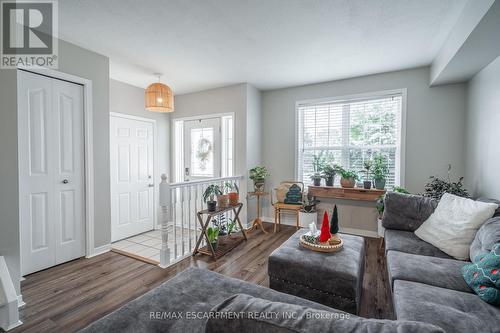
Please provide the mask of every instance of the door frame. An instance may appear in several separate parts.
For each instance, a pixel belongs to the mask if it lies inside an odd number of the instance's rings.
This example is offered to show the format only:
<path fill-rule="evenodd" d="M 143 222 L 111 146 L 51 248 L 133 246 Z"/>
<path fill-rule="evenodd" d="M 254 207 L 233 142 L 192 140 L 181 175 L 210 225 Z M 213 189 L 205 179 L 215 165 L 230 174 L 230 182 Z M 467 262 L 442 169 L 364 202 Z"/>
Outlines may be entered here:
<path fill-rule="evenodd" d="M 235 149 L 236 145 L 235 143 L 237 140 L 234 134 L 235 132 L 234 127 L 235 129 L 236 117 L 235 112 L 224 112 L 226 113 L 221 113 L 203 114 L 188 116 L 172 117 L 170 124 L 171 131 L 170 132 L 170 150 L 172 157 L 170 160 L 170 169 L 171 179 L 175 182 L 184 182 L 184 180 L 177 180 L 177 165 L 175 159 L 177 155 L 176 146 L 183 146 L 184 137 L 183 128 L 181 134 L 182 142 L 176 142 L 176 123 L 180 121 L 185 122 L 185 121 L 200 120 L 215 118 L 232 117 L 233 125 L 233 144 L 232 148 L 233 164 L 233 172 L 235 165 Z M 181 160 L 182 160 L 184 164 L 184 156 L 183 150 L 178 154 L 182 156 Z"/>
<path fill-rule="evenodd" d="M 154 184 L 153 191 L 153 228 L 158 229 L 160 228 L 158 216 L 159 192 L 159 188 L 158 184 L 156 180 L 159 180 L 160 174 L 159 176 L 158 153 L 158 138 L 157 123 L 156 119 L 149 118 L 132 115 L 116 112 L 110 112 L 110 127 L 111 125 L 111 117 L 117 117 L 132 120 L 147 122 L 153 124 L 153 179 L 152 183 Z M 109 185 L 112 186 L 112 184 Z"/>
<path fill-rule="evenodd" d="M 95 248 L 94 243 L 94 214 L 95 210 L 94 203 L 94 166 L 93 143 L 93 98 L 92 81 L 87 79 L 63 72 L 44 68 L 18 67 L 19 70 L 51 78 L 78 84 L 83 86 L 83 112 L 84 134 L 84 189 L 85 193 L 84 197 L 85 227 L 85 257 L 90 258 L 103 252 Z"/>

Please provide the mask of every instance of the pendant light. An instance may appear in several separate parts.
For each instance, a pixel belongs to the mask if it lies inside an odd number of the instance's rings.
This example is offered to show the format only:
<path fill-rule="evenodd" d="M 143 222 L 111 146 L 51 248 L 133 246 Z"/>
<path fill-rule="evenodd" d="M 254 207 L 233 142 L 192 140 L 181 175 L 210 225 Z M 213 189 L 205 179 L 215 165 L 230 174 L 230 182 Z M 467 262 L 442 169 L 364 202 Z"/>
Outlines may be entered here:
<path fill-rule="evenodd" d="M 150 85 L 146 88 L 145 93 L 145 107 L 147 111 L 166 113 L 174 111 L 174 102 L 173 93 L 171 89 L 166 85 L 161 83 L 160 80 L 161 74 L 156 74 L 158 77 L 158 82 Z"/>

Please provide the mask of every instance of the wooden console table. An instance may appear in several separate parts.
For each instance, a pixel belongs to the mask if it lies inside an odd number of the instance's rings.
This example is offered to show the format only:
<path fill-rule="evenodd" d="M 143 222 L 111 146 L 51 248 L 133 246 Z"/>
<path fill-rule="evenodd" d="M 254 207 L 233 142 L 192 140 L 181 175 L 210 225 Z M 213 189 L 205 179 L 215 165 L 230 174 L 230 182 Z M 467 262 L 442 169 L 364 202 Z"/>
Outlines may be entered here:
<path fill-rule="evenodd" d="M 197 218 L 202 229 L 202 231 L 197 241 L 196 246 L 193 252 L 193 256 L 198 253 L 200 253 L 211 256 L 216 260 L 224 255 L 233 249 L 241 243 L 247 240 L 247 237 L 240 221 L 239 215 L 243 206 L 242 202 L 237 204 L 238 205 L 221 208 L 218 207 L 213 213 L 207 210 L 198 211 Z M 209 241 L 208 236 L 207 229 L 213 217 L 230 211 L 233 211 L 235 215 L 234 219 L 238 222 L 242 235 L 243 236 L 229 236 L 223 240 L 219 237 L 219 242 L 217 248 L 213 249 L 212 245 Z M 207 244 L 207 245 L 201 248 L 200 245 L 204 236 Z M 204 223 L 203 219 L 203 215 L 208 215 Z"/>
<path fill-rule="evenodd" d="M 355 188 L 329 187 L 331 186 L 309 186 L 308 189 L 309 194 L 315 197 L 322 197 L 342 199 L 352 200 L 371 201 L 376 201 L 380 196 L 385 194 L 386 190 Z"/>

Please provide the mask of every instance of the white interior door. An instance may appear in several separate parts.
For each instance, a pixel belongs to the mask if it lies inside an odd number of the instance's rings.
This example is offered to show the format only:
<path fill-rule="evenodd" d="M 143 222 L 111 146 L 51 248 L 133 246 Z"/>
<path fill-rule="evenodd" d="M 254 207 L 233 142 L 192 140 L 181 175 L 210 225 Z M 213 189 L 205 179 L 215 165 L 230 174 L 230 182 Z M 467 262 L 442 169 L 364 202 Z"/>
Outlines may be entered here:
<path fill-rule="evenodd" d="M 112 242 L 154 229 L 154 181 L 153 177 L 154 167 L 154 123 L 117 116 L 111 116 L 110 120 L 111 166 L 111 208 L 112 230 Z"/>
<path fill-rule="evenodd" d="M 56 265 L 85 255 L 84 179 L 83 136 L 83 87 L 80 85 L 18 70 L 18 120 L 20 209 L 21 259 L 21 270 L 24 275 Z"/>
<path fill-rule="evenodd" d="M 186 181 L 200 179 L 215 178 L 221 176 L 221 135 L 220 118 L 210 118 L 188 121 L 184 121 L 184 148 L 185 178 Z"/>

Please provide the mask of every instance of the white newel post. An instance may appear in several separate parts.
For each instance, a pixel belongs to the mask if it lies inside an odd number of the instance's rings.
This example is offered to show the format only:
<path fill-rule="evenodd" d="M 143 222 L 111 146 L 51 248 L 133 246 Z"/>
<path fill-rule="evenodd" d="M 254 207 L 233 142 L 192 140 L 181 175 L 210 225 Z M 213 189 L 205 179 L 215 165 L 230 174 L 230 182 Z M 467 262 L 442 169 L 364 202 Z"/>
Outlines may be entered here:
<path fill-rule="evenodd" d="M 164 173 L 161 176 L 161 182 L 159 188 L 159 198 L 162 214 L 161 219 L 161 224 L 162 244 L 160 252 L 160 267 L 165 268 L 169 265 L 170 261 L 170 250 L 168 246 L 168 223 L 169 219 L 168 208 L 170 201 L 170 186 L 167 181 L 167 177 Z"/>

